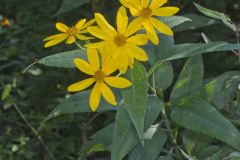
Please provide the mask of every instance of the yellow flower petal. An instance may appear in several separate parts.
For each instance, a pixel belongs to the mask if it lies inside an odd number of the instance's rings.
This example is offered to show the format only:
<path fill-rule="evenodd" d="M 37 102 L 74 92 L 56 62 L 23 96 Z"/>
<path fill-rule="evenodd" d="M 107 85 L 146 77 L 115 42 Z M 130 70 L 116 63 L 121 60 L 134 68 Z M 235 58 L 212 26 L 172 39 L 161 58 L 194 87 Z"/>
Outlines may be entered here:
<path fill-rule="evenodd" d="M 154 29 L 152 25 L 149 21 L 145 21 L 143 24 L 143 25 L 146 30 L 147 35 L 150 40 L 156 45 L 159 43 L 158 36 Z"/>
<path fill-rule="evenodd" d="M 101 97 L 101 92 L 100 83 L 96 83 L 91 92 L 90 97 L 90 107 L 93 112 L 96 111 L 99 105 Z"/>
<path fill-rule="evenodd" d="M 50 47 L 59 43 L 65 40 L 65 39 L 69 36 L 65 34 L 61 36 L 56 38 L 57 39 L 54 39 L 48 42 L 44 45 L 45 48 Z"/>
<path fill-rule="evenodd" d="M 168 0 L 152 0 L 152 2 L 149 6 L 149 8 L 153 10 L 162 6 L 162 5 L 166 4 Z"/>
<path fill-rule="evenodd" d="M 138 8 L 139 8 L 140 4 L 141 6 L 140 0 L 120 0 L 120 3 L 124 6 L 128 8 L 133 8 L 131 7 Z"/>
<path fill-rule="evenodd" d="M 84 30 L 79 31 L 79 33 L 90 33 L 86 30 L 88 29 L 84 29 Z"/>
<path fill-rule="evenodd" d="M 156 29 L 160 32 L 165 34 L 171 36 L 173 35 L 173 31 L 166 25 L 162 22 L 154 18 L 151 18 L 151 22 Z"/>
<path fill-rule="evenodd" d="M 132 83 L 128 80 L 124 78 L 120 77 L 106 77 L 104 81 L 109 85 L 115 88 L 126 88 L 132 85 Z"/>
<path fill-rule="evenodd" d="M 47 41 L 55 39 L 66 35 L 65 33 L 60 33 L 62 34 L 51 35 L 53 36 L 46 37 L 43 41 Z"/>
<path fill-rule="evenodd" d="M 126 33 L 127 36 L 130 36 L 138 31 L 142 29 L 142 21 L 143 21 L 141 17 L 137 17 L 139 18 L 135 18 L 128 26 Z"/>
<path fill-rule="evenodd" d="M 139 45 L 146 45 L 148 41 L 148 37 L 144 34 L 139 34 L 135 35 L 127 39 L 127 42 L 132 44 Z"/>
<path fill-rule="evenodd" d="M 128 55 L 129 54 L 136 59 L 140 61 L 146 61 L 148 60 L 148 56 L 145 51 L 137 46 L 133 45 L 127 45 L 126 49 L 127 48 Z"/>
<path fill-rule="evenodd" d="M 77 39 L 73 36 L 71 36 L 67 39 L 66 43 L 69 44 L 71 44 L 75 42 L 76 40 Z"/>
<path fill-rule="evenodd" d="M 101 92 L 103 96 L 106 101 L 113 105 L 117 105 L 117 103 L 114 95 L 110 88 L 104 83 L 101 83 Z"/>
<path fill-rule="evenodd" d="M 176 7 L 161 7 L 163 8 L 159 8 L 155 10 L 153 10 L 152 14 L 156 16 L 171 16 L 176 14 L 180 9 Z"/>
<path fill-rule="evenodd" d="M 89 21 L 83 25 L 81 29 L 84 29 L 90 26 L 97 21 L 94 20 L 96 19 L 93 19 Z"/>
<path fill-rule="evenodd" d="M 111 35 L 116 35 L 117 33 L 115 29 L 107 22 L 103 15 L 99 13 L 95 13 L 95 17 L 96 21 L 100 28 L 104 30 L 105 32 L 110 34 Z"/>
<path fill-rule="evenodd" d="M 109 39 L 109 35 L 101 29 L 99 27 L 93 26 L 92 27 L 88 27 L 88 29 L 87 29 L 89 33 L 96 37 L 100 39 L 106 40 Z"/>
<path fill-rule="evenodd" d="M 94 39 L 93 37 L 89 37 L 79 34 L 78 34 L 74 36 L 78 37 L 77 38 L 81 40 L 85 40 Z"/>
<path fill-rule="evenodd" d="M 92 43 L 86 44 L 85 46 L 89 48 L 103 48 L 107 46 L 109 44 L 107 42 L 103 41 L 102 42 Z"/>
<path fill-rule="evenodd" d="M 82 19 L 80 20 L 76 23 L 75 27 L 80 30 L 85 23 L 86 21 L 86 19 Z"/>
<path fill-rule="evenodd" d="M 149 3 L 149 0 L 141 0 L 141 3 L 144 8 L 147 8 Z"/>
<path fill-rule="evenodd" d="M 129 63 L 128 60 L 128 56 L 126 52 L 122 53 L 124 54 L 120 54 L 113 59 L 112 62 L 114 68 L 118 68 L 119 70 L 122 74 L 126 73 L 126 72 L 128 68 Z"/>
<path fill-rule="evenodd" d="M 113 65 L 112 59 L 110 54 L 111 52 L 109 49 L 109 47 L 107 47 L 105 48 L 100 49 L 100 51 L 102 59 L 102 71 L 107 75 L 109 75 L 118 69 Z"/>
<path fill-rule="evenodd" d="M 95 79 L 93 78 L 89 78 L 87 79 L 73 84 L 68 87 L 68 92 L 76 92 L 81 91 L 89 87 L 90 85 L 94 83 Z"/>
<path fill-rule="evenodd" d="M 97 49 L 88 48 L 87 50 L 87 54 L 88 60 L 91 66 L 95 68 L 95 70 L 99 70 L 100 66 L 99 57 L 97 50 Z"/>
<path fill-rule="evenodd" d="M 56 27 L 59 31 L 63 32 L 67 32 L 68 28 L 65 24 L 61 23 L 56 23 Z"/>
<path fill-rule="evenodd" d="M 119 33 L 124 34 L 125 34 L 127 28 L 128 22 L 128 17 L 126 11 L 126 10 L 123 6 L 121 7 L 120 7 L 117 13 L 117 28 Z"/>
<path fill-rule="evenodd" d="M 94 75 L 95 71 L 93 67 L 92 69 L 92 66 L 91 66 L 86 62 L 83 60 L 79 58 L 75 58 L 74 61 L 75 66 L 81 71 L 84 73 L 88 74 L 89 75 Z"/>
<path fill-rule="evenodd" d="M 147 31 L 147 35 L 150 40 L 151 40 L 153 44 L 158 45 L 159 43 L 159 41 L 157 33 L 154 31 L 155 32 L 151 32 Z M 153 28 L 153 30 L 154 30 L 154 29 Z"/>

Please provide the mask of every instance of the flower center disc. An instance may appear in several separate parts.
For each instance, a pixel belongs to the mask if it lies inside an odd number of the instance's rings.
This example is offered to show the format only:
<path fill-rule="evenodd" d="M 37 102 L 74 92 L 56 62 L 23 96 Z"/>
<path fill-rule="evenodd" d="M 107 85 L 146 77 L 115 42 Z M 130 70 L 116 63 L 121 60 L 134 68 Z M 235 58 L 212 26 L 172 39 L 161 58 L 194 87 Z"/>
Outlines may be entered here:
<path fill-rule="evenodd" d="M 114 38 L 114 42 L 117 46 L 121 46 L 125 45 L 127 39 L 125 35 L 120 34 L 118 35 Z"/>
<path fill-rule="evenodd" d="M 148 8 L 143 8 L 140 13 L 142 17 L 147 19 L 147 18 L 151 17 L 152 13 L 152 10 Z"/>
<path fill-rule="evenodd" d="M 78 33 L 78 29 L 77 28 L 73 26 L 74 27 L 70 27 L 67 31 L 67 34 L 70 35 L 76 35 Z"/>
<path fill-rule="evenodd" d="M 106 76 L 105 75 L 101 70 L 99 70 L 95 73 L 94 77 L 97 82 L 103 82 Z"/>

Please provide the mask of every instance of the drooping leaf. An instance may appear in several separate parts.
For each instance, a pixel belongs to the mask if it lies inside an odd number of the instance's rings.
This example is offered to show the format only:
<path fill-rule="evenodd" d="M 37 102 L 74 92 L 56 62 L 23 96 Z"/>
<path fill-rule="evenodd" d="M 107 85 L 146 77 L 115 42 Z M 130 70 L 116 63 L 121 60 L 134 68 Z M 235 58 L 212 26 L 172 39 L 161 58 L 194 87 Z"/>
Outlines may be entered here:
<path fill-rule="evenodd" d="M 152 67 L 148 72 L 148 76 L 152 74 L 159 66 L 162 62 L 162 60 L 172 60 L 195 56 L 200 55 L 204 53 L 216 52 L 223 51 L 228 51 L 235 50 L 240 48 L 240 45 L 238 44 L 232 44 L 225 42 L 210 42 L 206 44 L 196 43 L 190 44 L 192 43 L 186 44 L 175 45 L 169 48 L 168 48 L 162 52 L 162 59 L 158 60 Z"/>
<path fill-rule="evenodd" d="M 182 99 L 177 103 L 172 106 L 171 119 L 177 124 L 181 126 L 190 130 L 204 134 L 217 139 L 224 142 L 237 149 L 240 150 L 240 132 L 233 126 L 231 122 L 217 111 L 213 106 L 203 99 L 198 97 L 186 97 Z"/>
<path fill-rule="evenodd" d="M 209 17 L 220 20 L 227 26 L 234 31 L 236 31 L 236 27 L 232 21 L 231 21 L 230 17 L 223 13 L 221 13 L 217 11 L 211 10 L 199 5 L 199 4 L 194 3 L 194 4 L 199 11 L 203 14 Z"/>
<path fill-rule="evenodd" d="M 68 114 L 77 113 L 92 112 L 89 105 L 89 101 L 90 91 L 86 91 L 78 93 L 77 93 L 71 96 L 71 97 L 64 100 L 45 118 L 44 122 L 61 115 Z M 102 98 L 98 110 L 97 108 L 97 112 L 99 112 L 109 110 L 117 110 L 118 107 L 112 105 L 108 103 Z M 117 92 L 116 93 L 116 98 L 118 99 L 118 103 L 121 99 L 121 94 Z"/>
<path fill-rule="evenodd" d="M 147 75 L 144 66 L 137 62 L 132 70 L 130 71 L 128 75 L 129 79 L 132 83 L 132 86 L 122 91 L 124 103 L 126 106 L 127 111 L 129 114 L 129 116 L 135 127 L 137 132 L 140 139 L 141 140 L 143 140 L 144 128 L 144 121 L 146 113 L 147 105 L 148 85 Z"/>
<path fill-rule="evenodd" d="M 208 27 L 206 26 L 211 26 L 211 25 L 220 23 L 219 21 L 206 17 L 197 15 L 195 14 L 187 14 L 183 16 L 186 17 L 192 20 L 193 21 L 188 21 L 182 24 L 175 27 L 174 26 L 174 31 L 177 32 L 189 30 L 195 30 L 201 28 Z"/>
<path fill-rule="evenodd" d="M 116 117 L 113 135 L 113 140 L 111 148 L 112 148 L 111 156 L 111 160 L 120 160 L 128 154 L 138 142 L 141 143 L 138 137 L 138 135 L 134 126 L 126 110 L 125 106 L 121 106 L 118 111 Z M 148 99 L 148 106 L 146 115 L 145 120 L 145 132 L 149 127 L 156 119 L 160 113 L 161 112 L 162 104 L 160 100 L 157 97 L 153 96 L 149 96 Z"/>
<path fill-rule="evenodd" d="M 194 91 L 196 89 L 201 87 L 203 83 L 204 70 L 203 61 L 201 56 L 195 56 L 197 57 L 192 57 L 188 59 L 183 68 L 178 78 L 176 83 L 175 83 L 174 87 L 171 92 L 170 99 L 171 100 L 175 100 Z"/>
<path fill-rule="evenodd" d="M 55 14 L 54 16 L 57 16 L 72 10 L 77 8 L 83 5 L 84 4 L 89 2 L 89 0 L 63 0 L 63 1 L 60 8 L 58 10 Z"/>
<path fill-rule="evenodd" d="M 163 147 L 167 140 L 167 136 L 166 133 L 161 130 L 158 125 L 153 125 L 153 126 L 149 128 L 149 130 L 145 134 L 144 147 L 140 142 L 131 153 L 128 160 L 155 160 Z M 147 133 L 151 131 L 150 136 L 147 136 Z"/>
<path fill-rule="evenodd" d="M 45 57 L 39 60 L 38 63 L 42 64 L 43 65 L 52 67 L 67 68 L 75 68 L 74 61 L 73 63 L 74 58 L 81 58 L 86 60 L 86 51 L 81 49 L 76 50 L 70 51 L 69 51 L 56 54 Z"/>

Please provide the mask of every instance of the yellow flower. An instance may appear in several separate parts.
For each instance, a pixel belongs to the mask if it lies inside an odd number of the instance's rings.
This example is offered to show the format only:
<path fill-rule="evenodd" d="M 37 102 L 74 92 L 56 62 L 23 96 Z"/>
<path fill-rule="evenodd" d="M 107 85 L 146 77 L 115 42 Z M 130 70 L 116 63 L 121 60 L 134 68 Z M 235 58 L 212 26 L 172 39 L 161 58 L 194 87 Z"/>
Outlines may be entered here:
<path fill-rule="evenodd" d="M 11 24 L 10 20 L 6 18 L 4 18 L 1 23 L 2 26 L 10 26 Z"/>
<path fill-rule="evenodd" d="M 79 58 L 74 59 L 75 66 L 82 72 L 92 76 L 92 77 L 69 86 L 68 89 L 69 92 L 76 92 L 81 91 L 87 88 L 94 83 L 95 83 L 90 95 L 90 101 L 89 103 L 92 111 L 96 111 L 98 107 L 100 102 L 101 96 L 102 95 L 106 101 L 113 105 L 117 105 L 114 94 L 108 86 L 108 85 L 115 88 L 125 88 L 131 86 L 131 82 L 124 78 L 115 76 L 111 76 L 111 74 L 117 69 L 114 69 L 109 65 L 108 60 L 109 59 L 104 56 L 102 58 L 102 67 L 100 68 L 99 56 L 97 50 L 98 49 L 88 49 L 87 52 L 88 59 L 89 63 Z"/>
<path fill-rule="evenodd" d="M 117 25 L 117 30 L 110 25 L 106 20 L 102 14 L 98 13 L 95 14 L 95 18 L 98 26 L 92 26 L 87 29 L 89 33 L 103 41 L 95 43 L 92 43 L 85 45 L 89 48 L 99 48 L 103 49 L 105 53 L 111 54 L 113 64 L 117 65 L 116 67 L 121 71 L 119 72 L 125 73 L 129 65 L 133 68 L 134 59 L 141 61 L 147 61 L 148 57 L 144 50 L 139 47 L 148 43 L 148 37 L 144 34 L 132 35 L 142 28 L 134 23 L 128 24 L 128 18 L 126 10 L 123 6 L 118 10 L 116 21 Z"/>
<path fill-rule="evenodd" d="M 88 27 L 92 25 L 95 21 L 94 19 L 87 22 L 86 23 L 86 19 L 82 19 L 77 22 L 75 26 L 69 27 L 62 23 L 56 23 L 56 27 L 60 32 L 64 32 L 62 33 L 51 36 L 48 37 L 43 40 L 45 41 L 49 41 L 43 46 L 46 47 L 46 48 L 57 44 L 60 43 L 65 40 L 67 44 L 71 44 L 75 42 L 76 42 L 76 38 L 80 40 L 87 40 L 91 39 L 91 37 L 87 37 L 81 34 L 86 33 L 88 33 L 86 29 Z"/>
<path fill-rule="evenodd" d="M 171 16 L 175 14 L 179 11 L 179 8 L 175 7 L 161 7 L 169 0 L 152 0 L 151 3 L 147 0 L 120 0 L 120 1 L 125 7 L 129 8 L 132 15 L 137 18 L 133 20 L 133 23 L 140 24 L 144 27 L 149 38 L 153 43 L 157 45 L 159 42 L 157 34 L 155 30 L 153 29 L 155 28 L 160 32 L 167 35 L 173 35 L 173 31 L 166 25 L 162 22 L 155 18 L 153 17 L 164 17 Z"/>

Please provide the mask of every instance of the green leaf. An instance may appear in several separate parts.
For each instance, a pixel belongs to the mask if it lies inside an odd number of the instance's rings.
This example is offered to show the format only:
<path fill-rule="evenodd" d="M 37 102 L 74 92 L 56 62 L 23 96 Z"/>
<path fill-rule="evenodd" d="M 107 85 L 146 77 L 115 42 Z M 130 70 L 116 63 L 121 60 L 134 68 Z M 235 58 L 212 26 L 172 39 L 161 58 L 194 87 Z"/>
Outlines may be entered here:
<path fill-rule="evenodd" d="M 121 106 L 118 111 L 116 115 L 115 125 L 113 135 L 113 139 L 111 156 L 111 160 L 120 160 L 130 152 L 133 148 L 139 141 L 139 139 L 135 128 L 130 119 L 129 115 L 126 110 L 126 106 Z M 161 101 L 156 97 L 154 96 L 149 96 L 148 99 L 148 106 L 146 115 L 145 120 L 145 130 L 147 130 L 152 123 L 156 120 L 161 111 L 162 105 Z"/>
<path fill-rule="evenodd" d="M 89 0 L 63 0 L 62 4 L 61 6 L 55 14 L 54 17 L 62 14 L 66 12 L 70 11 L 79 7 L 83 5 L 84 4 L 89 2 Z"/>
<path fill-rule="evenodd" d="M 158 125 L 152 125 L 154 126 L 150 127 L 148 131 L 146 132 L 151 135 L 148 138 L 147 134 L 145 134 L 144 147 L 140 142 L 131 153 L 128 160 L 155 160 L 163 147 L 167 140 L 167 135 L 160 129 Z M 149 132 L 151 133 L 148 133 Z"/>
<path fill-rule="evenodd" d="M 74 58 L 81 58 L 86 60 L 86 51 L 81 49 L 76 50 L 70 51 L 69 51 L 56 54 L 45 57 L 39 60 L 38 63 L 42 64 L 43 65 L 52 67 L 67 68 L 75 68 L 74 61 L 73 63 Z"/>
<path fill-rule="evenodd" d="M 157 91 L 158 90 L 164 91 L 166 89 L 172 84 L 174 77 L 174 73 L 172 63 L 168 61 L 163 61 L 156 71 L 154 73 L 154 78 Z"/>
<path fill-rule="evenodd" d="M 147 130 L 152 123 L 156 120 L 160 113 L 162 109 L 162 103 L 156 96 L 150 95 L 148 97 L 148 102 L 145 119 L 145 128 L 144 126 L 145 131 Z"/>
<path fill-rule="evenodd" d="M 158 45 L 157 46 L 152 43 L 147 44 L 149 45 L 144 46 L 149 56 L 149 62 L 151 66 L 158 60 L 162 58 L 162 52 L 168 48 L 174 45 L 174 41 L 173 36 L 167 36 L 163 34 L 159 33 L 158 35 L 160 44 Z"/>
<path fill-rule="evenodd" d="M 124 156 L 128 154 L 128 153 L 137 143 L 139 138 L 138 137 L 136 130 L 133 125 L 129 116 L 126 110 L 126 106 L 121 106 L 118 111 L 116 115 L 115 121 L 115 125 L 113 134 L 113 138 L 111 154 L 111 160 L 121 160 Z"/>
<path fill-rule="evenodd" d="M 162 62 L 162 60 L 172 60 L 179 59 L 183 58 L 196 56 L 205 53 L 215 52 L 224 51 L 228 51 L 235 50 L 240 48 L 240 45 L 238 44 L 232 44 L 225 42 L 210 42 L 206 44 L 196 43 L 189 43 L 185 44 L 175 45 L 169 48 L 168 48 L 162 52 L 162 58 L 157 61 L 154 65 L 148 72 L 148 76 L 150 76 L 159 66 Z"/>
<path fill-rule="evenodd" d="M 89 101 L 90 91 L 86 91 L 78 93 L 77 93 L 71 96 L 71 97 L 64 100 L 45 118 L 44 122 L 61 115 L 68 114 L 77 113 L 92 112 L 89 105 Z M 112 105 L 108 103 L 102 98 L 98 110 L 97 108 L 97 112 L 100 112 L 108 110 L 117 110 L 117 107 Z M 118 102 L 120 101 L 121 97 L 120 93 L 116 92 L 116 96 L 118 100 Z"/>
<path fill-rule="evenodd" d="M 169 17 L 160 17 L 159 20 L 160 20 L 167 25 L 172 28 L 173 27 L 177 26 L 185 22 L 190 21 L 192 20 L 186 17 L 180 16 L 171 16 Z"/>
<path fill-rule="evenodd" d="M 182 97 L 192 92 L 196 89 L 201 87 L 203 83 L 204 70 L 203 61 L 201 56 L 197 56 L 195 57 L 189 58 L 186 62 L 179 76 L 177 81 L 174 86 L 171 92 L 170 99 L 171 101 Z"/>
<path fill-rule="evenodd" d="M 182 139 L 184 147 L 185 147 L 185 149 L 189 155 L 193 155 L 195 156 L 205 148 L 207 147 L 212 143 L 213 139 L 205 135 L 198 133 L 187 130 L 182 133 L 182 135 L 183 139 Z"/>
<path fill-rule="evenodd" d="M 8 85 L 4 86 L 1 98 L 1 100 L 4 100 L 9 96 L 12 89 L 11 85 L 9 83 Z"/>
<path fill-rule="evenodd" d="M 237 93 L 238 89 L 238 85 L 240 84 L 240 72 L 234 71 L 229 71 L 231 72 L 227 72 L 211 80 L 204 85 L 201 89 L 201 91 L 196 91 L 196 94 L 200 95 L 208 100 L 215 107 L 220 110 L 221 109 L 225 106 L 225 107 L 229 107 L 232 99 L 233 96 L 234 98 L 234 94 Z"/>
<path fill-rule="evenodd" d="M 148 82 L 147 75 L 145 69 L 143 65 L 137 62 L 136 62 L 134 67 L 128 74 L 129 79 L 132 83 L 132 86 L 122 91 L 124 103 L 125 104 L 131 120 L 133 123 L 137 131 L 140 140 L 143 140 L 144 130 L 144 121 L 146 113 L 147 105 L 148 86 Z"/>
<path fill-rule="evenodd" d="M 111 125 L 108 125 L 94 134 L 94 135 L 90 137 L 91 140 L 86 143 L 83 147 L 84 154 L 90 154 L 94 152 L 105 151 L 109 151 L 111 147 L 113 131 L 114 127 L 114 124 L 109 124 Z"/>
<path fill-rule="evenodd" d="M 229 17 L 229 16 L 226 15 L 226 14 L 218 12 L 218 11 L 211 10 L 199 5 L 199 4 L 194 3 L 194 4 L 199 11 L 203 14 L 209 17 L 220 20 L 227 26 L 234 31 L 236 31 L 236 27 Z"/>
<path fill-rule="evenodd" d="M 238 130 L 233 126 L 229 120 L 222 115 L 211 105 L 206 101 L 201 98 L 195 97 L 187 97 L 182 99 L 177 103 L 172 106 L 171 119 L 177 124 L 185 128 L 216 138 L 219 140 L 227 143 L 233 147 L 239 150 L 240 150 L 240 134 Z"/>
<path fill-rule="evenodd" d="M 177 32 L 179 32 L 189 30 L 194 30 L 202 28 L 216 24 L 219 24 L 220 22 L 216 20 L 208 18 L 208 17 L 196 15 L 197 14 L 187 14 L 183 16 L 186 17 L 192 20 L 193 21 L 188 21 L 178 26 L 174 27 L 174 31 Z"/>

